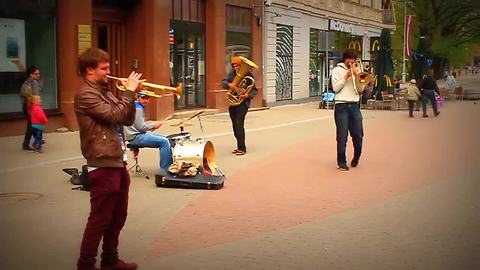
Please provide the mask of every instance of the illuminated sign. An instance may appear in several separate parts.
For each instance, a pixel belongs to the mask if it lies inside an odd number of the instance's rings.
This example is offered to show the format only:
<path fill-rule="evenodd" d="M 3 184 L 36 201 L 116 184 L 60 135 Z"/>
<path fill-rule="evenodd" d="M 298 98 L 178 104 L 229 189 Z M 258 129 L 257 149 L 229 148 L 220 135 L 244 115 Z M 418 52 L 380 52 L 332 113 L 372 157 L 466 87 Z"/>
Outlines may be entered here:
<path fill-rule="evenodd" d="M 335 31 L 343 32 L 348 33 L 353 33 L 353 25 L 348 23 L 343 22 L 331 19 L 330 18 L 329 25 L 329 29 Z"/>

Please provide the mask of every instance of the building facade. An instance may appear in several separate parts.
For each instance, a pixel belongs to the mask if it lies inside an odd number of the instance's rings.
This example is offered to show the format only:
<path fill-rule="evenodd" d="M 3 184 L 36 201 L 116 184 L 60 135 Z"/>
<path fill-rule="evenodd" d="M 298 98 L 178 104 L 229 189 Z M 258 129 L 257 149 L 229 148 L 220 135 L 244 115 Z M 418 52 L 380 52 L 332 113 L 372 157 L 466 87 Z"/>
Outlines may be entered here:
<path fill-rule="evenodd" d="M 33 64 L 41 70 L 43 85 L 41 95 L 49 120 L 46 129 L 50 131 L 63 126 L 71 130 L 78 130 L 73 105 L 73 98 L 83 81 L 78 73 L 77 56 L 85 48 L 98 47 L 108 51 L 111 57 L 111 75 L 125 77 L 133 70 L 140 71 L 149 82 L 167 86 L 184 84 L 184 94 L 177 100 L 170 93 L 153 100 L 147 111 L 147 117 L 153 120 L 161 120 L 179 110 L 202 108 L 214 108 L 225 111 L 229 105 L 224 97 L 226 90 L 222 89 L 221 82 L 230 66 L 230 57 L 234 54 L 244 55 L 253 60 L 260 68 L 254 71 L 259 94 L 251 106 L 258 107 L 263 105 L 262 58 L 262 24 L 257 13 L 263 8 L 261 0 L 103 0 L 74 1 L 64 0 L 50 0 L 41 1 L 19 0 L 15 1 L 2 1 L 0 5 L 1 38 L 0 53 L 0 136 L 16 135 L 23 133 L 25 122 L 18 93 L 25 76 L 25 69 Z M 112 91 L 119 92 L 113 85 Z"/>
<path fill-rule="evenodd" d="M 348 48 L 354 48 L 365 67 L 369 66 L 373 67 L 373 59 L 371 52 L 378 48 L 378 41 L 382 28 L 389 28 L 394 29 L 393 6 L 391 1 L 379 0 L 275 0 L 266 2 L 270 5 L 265 7 L 264 22 L 264 61 L 265 65 L 264 82 L 264 97 L 266 104 L 271 105 L 305 101 L 315 99 L 326 89 L 330 72 L 340 59 L 344 50 Z"/>

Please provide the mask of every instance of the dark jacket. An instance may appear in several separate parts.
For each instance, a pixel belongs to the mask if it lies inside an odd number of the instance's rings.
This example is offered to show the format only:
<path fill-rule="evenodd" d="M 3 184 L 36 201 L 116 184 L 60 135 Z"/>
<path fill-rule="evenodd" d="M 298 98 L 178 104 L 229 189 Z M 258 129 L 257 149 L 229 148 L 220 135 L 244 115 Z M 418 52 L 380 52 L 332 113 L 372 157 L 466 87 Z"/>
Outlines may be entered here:
<path fill-rule="evenodd" d="M 236 72 L 233 68 L 222 81 L 222 85 L 224 89 L 229 89 L 228 84 L 232 82 L 234 79 L 236 75 Z M 251 102 L 251 98 L 252 99 L 257 95 L 258 91 L 255 84 L 254 85 L 252 89 L 249 93 L 248 98 L 247 98 L 241 103 L 244 103 L 248 106 L 246 107 L 250 107 Z M 252 73 L 249 70 L 246 75 L 246 76 L 250 76 L 253 78 L 254 78 Z"/>
<path fill-rule="evenodd" d="M 120 132 L 123 137 L 122 125 L 128 126 L 133 124 L 135 117 L 135 108 L 134 101 L 135 93 L 132 91 L 124 91 L 123 96 L 118 100 L 108 89 L 86 79 L 84 84 L 76 94 L 74 105 L 80 132 L 81 147 L 82 153 L 87 161 L 87 166 L 98 167 L 124 167 L 122 145 L 120 141 Z"/>
<path fill-rule="evenodd" d="M 428 76 L 421 82 L 421 91 L 426 90 L 433 90 L 439 94 L 439 91 L 436 80 L 432 77 Z"/>

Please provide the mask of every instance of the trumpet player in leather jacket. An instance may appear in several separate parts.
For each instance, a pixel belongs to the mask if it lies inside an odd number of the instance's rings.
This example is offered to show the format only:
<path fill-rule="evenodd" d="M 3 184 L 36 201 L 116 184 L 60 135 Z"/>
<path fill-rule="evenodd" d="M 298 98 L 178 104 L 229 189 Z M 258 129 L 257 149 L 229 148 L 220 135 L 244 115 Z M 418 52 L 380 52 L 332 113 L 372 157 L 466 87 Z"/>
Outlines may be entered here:
<path fill-rule="evenodd" d="M 100 269 L 95 266 L 98 247 L 103 237 L 101 269 L 137 269 L 137 264 L 125 262 L 119 258 L 118 250 L 119 236 L 127 218 L 128 198 L 130 177 L 126 167 L 126 156 L 123 129 L 123 125 L 133 125 L 135 117 L 135 90 L 145 80 L 141 79 L 142 74 L 132 72 L 126 81 L 121 82 L 126 89 L 121 98 L 117 98 L 109 91 L 107 77 L 109 73 L 109 56 L 107 52 L 97 48 L 90 48 L 81 53 L 79 57 L 79 67 L 84 80 L 83 86 L 76 93 L 74 105 L 79 127 L 82 154 L 87 161 L 88 169 L 88 177 L 91 184 L 90 198 L 91 208 L 81 244 L 80 255 L 77 264 L 77 269 L 85 270 Z"/>

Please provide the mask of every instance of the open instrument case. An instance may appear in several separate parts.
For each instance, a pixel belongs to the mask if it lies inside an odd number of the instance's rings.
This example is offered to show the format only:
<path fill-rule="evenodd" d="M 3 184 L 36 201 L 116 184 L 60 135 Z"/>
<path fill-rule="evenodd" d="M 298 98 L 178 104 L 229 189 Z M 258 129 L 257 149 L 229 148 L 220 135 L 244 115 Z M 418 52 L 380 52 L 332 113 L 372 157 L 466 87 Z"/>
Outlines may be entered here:
<path fill-rule="evenodd" d="M 222 171 L 216 167 L 217 175 L 208 175 L 200 173 L 194 176 L 190 176 L 182 177 L 164 170 L 160 168 L 155 175 L 155 183 L 157 187 L 180 188 L 203 189 L 212 189 L 216 190 L 221 188 L 224 186 L 224 182 L 226 178 Z"/>

